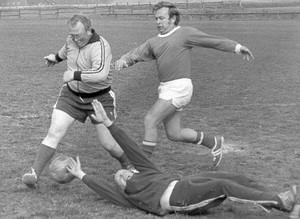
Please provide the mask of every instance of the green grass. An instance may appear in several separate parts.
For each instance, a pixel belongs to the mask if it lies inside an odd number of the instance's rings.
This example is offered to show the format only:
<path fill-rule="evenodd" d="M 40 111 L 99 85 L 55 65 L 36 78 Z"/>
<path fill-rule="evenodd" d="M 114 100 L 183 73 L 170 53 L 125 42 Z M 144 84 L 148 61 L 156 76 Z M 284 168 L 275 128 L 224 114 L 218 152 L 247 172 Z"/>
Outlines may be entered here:
<path fill-rule="evenodd" d="M 182 25 L 194 26 L 210 34 L 223 36 L 237 41 L 249 47 L 256 59 L 248 63 L 236 55 L 205 49 L 194 48 L 193 53 L 193 67 L 194 95 L 190 104 L 185 110 L 183 116 L 183 125 L 225 136 L 225 154 L 219 170 L 247 174 L 263 184 L 269 185 L 271 191 L 281 191 L 300 181 L 299 118 L 300 93 L 299 86 L 300 79 L 299 70 L 299 21 L 232 21 L 228 22 L 182 21 Z M 33 161 L 36 150 L 48 130 L 52 109 L 62 84 L 62 75 L 65 70 L 65 62 L 53 68 L 45 68 L 43 56 L 56 52 L 63 45 L 67 32 L 64 20 L 48 20 L 0 20 L 1 51 L 0 56 L 1 69 L 0 134 L 1 139 L 0 152 L 1 167 L 0 192 L 0 218 L 157 218 L 138 210 L 122 208 L 109 203 L 97 195 L 78 180 L 65 185 L 60 185 L 53 182 L 45 170 L 41 178 L 39 191 L 31 191 L 22 184 L 21 177 L 29 168 Z M 140 143 L 143 136 L 143 117 L 156 98 L 157 80 L 155 62 L 137 64 L 133 67 L 114 74 L 114 89 L 117 95 L 118 124 Z M 102 148 L 96 137 L 94 128 L 88 121 L 85 125 L 75 123 L 60 144 L 57 154 L 62 154 L 81 157 L 83 169 L 88 173 L 110 181 L 119 166 Z M 183 175 L 210 170 L 212 163 L 212 159 L 207 149 L 189 144 L 175 143 L 167 140 L 162 127 L 159 126 L 159 146 L 152 160 L 167 172 L 178 172 Z M 97 19 L 93 19 L 96 30 L 110 42 L 115 61 L 124 53 L 156 34 L 155 21 L 130 21 Z M 277 211 L 268 214 L 256 206 L 240 205 L 230 202 L 226 202 L 220 206 L 210 210 L 207 214 L 193 217 L 209 219 L 218 218 L 230 219 L 235 218 L 264 218 L 281 219 L 287 215 Z M 169 215 L 164 218 L 190 218 L 182 215 Z"/>

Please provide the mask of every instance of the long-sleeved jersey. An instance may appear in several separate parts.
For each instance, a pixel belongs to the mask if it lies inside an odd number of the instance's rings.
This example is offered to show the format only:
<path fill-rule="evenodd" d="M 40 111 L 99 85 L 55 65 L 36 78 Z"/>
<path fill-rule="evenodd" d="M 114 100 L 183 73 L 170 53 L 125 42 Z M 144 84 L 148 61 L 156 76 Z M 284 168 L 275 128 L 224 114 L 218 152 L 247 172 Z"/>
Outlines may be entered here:
<path fill-rule="evenodd" d="M 82 180 L 85 184 L 95 191 L 104 198 L 116 204 L 129 207 L 135 207 L 148 212 L 159 215 L 164 215 L 168 213 L 160 208 L 160 201 L 161 197 L 168 186 L 172 181 L 180 179 L 180 176 L 172 176 L 162 173 L 149 159 L 141 150 L 137 144 L 122 130 L 114 124 L 109 127 L 111 133 L 114 138 L 122 148 L 131 162 L 139 172 L 139 173 L 133 175 L 128 181 L 124 192 L 118 190 L 116 186 L 88 175 L 85 175 Z"/>
<path fill-rule="evenodd" d="M 56 55 L 56 60 L 60 62 L 60 61 L 67 60 L 67 66 L 68 70 L 76 72 L 80 75 L 80 80 L 74 80 L 68 83 L 69 87 L 74 91 L 80 93 L 91 93 L 99 91 L 109 87 L 112 83 L 112 76 L 110 72 L 110 65 L 112 58 L 111 50 L 110 46 L 106 40 L 102 37 L 97 34 L 93 29 L 92 31 L 92 35 L 88 43 L 84 47 L 80 48 L 76 45 L 70 36 L 68 36 L 66 42 Z"/>
<path fill-rule="evenodd" d="M 263 187 L 251 179 L 245 176 L 230 173 L 212 172 L 203 172 L 196 175 L 185 176 L 181 177 L 164 174 L 153 164 L 141 150 L 138 145 L 127 136 L 125 132 L 114 124 L 108 128 L 112 135 L 122 148 L 132 163 L 140 173 L 134 174 L 127 182 L 124 192 L 118 190 L 116 186 L 90 176 L 86 175 L 82 178 L 82 181 L 101 196 L 115 204 L 130 207 L 135 207 L 148 212 L 162 216 L 171 212 L 161 209 L 160 202 L 161 198 L 168 185 L 175 180 L 178 181 L 173 190 L 169 200 L 169 204 L 174 211 L 181 212 L 187 214 L 198 214 L 210 208 L 218 205 L 224 201 L 226 197 L 234 201 L 247 203 L 258 204 L 267 208 L 273 207 L 279 209 L 284 208 L 280 201 L 277 193 L 269 192 Z"/>
<path fill-rule="evenodd" d="M 168 33 L 163 35 L 158 35 L 149 39 L 144 43 L 121 57 L 121 59 L 126 60 L 128 67 L 138 62 L 153 60 L 156 60 L 159 82 L 165 82 L 182 78 L 191 78 L 191 49 L 196 46 L 215 49 L 227 52 L 235 52 L 237 42 L 221 37 L 209 35 L 194 28 L 190 27 L 182 27 L 178 26 Z"/>

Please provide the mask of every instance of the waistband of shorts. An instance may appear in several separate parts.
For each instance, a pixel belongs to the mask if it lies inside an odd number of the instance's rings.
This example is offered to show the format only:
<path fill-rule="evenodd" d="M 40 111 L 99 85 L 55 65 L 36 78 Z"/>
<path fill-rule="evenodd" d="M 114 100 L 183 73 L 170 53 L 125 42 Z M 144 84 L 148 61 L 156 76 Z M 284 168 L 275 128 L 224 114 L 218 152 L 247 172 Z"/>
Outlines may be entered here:
<path fill-rule="evenodd" d="M 96 92 L 90 93 L 84 93 L 76 92 L 71 89 L 67 83 L 67 86 L 68 90 L 74 94 L 74 95 L 79 96 L 83 98 L 90 98 L 105 94 L 106 93 L 107 93 L 111 90 L 111 86 L 108 87 L 104 89 L 100 90 Z"/>
<path fill-rule="evenodd" d="M 169 80 L 171 81 L 160 82 L 160 85 L 172 84 L 177 83 L 185 82 L 189 82 L 193 81 L 189 78 L 178 78 L 180 79 Z"/>

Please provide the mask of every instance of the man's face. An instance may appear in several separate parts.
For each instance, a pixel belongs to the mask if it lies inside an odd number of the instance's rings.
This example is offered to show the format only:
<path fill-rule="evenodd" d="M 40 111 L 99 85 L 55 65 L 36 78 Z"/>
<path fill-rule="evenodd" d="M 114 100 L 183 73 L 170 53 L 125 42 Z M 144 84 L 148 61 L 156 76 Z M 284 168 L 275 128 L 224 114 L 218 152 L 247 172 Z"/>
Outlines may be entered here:
<path fill-rule="evenodd" d="M 84 46 L 88 43 L 89 40 L 91 35 L 91 31 L 90 30 L 86 30 L 84 25 L 80 22 L 79 22 L 74 26 L 68 26 L 69 31 L 69 35 L 70 35 L 72 39 L 79 48 L 83 47 Z"/>
<path fill-rule="evenodd" d="M 155 16 L 156 21 L 157 25 L 157 28 L 160 34 L 165 34 L 171 31 L 175 26 L 174 21 L 175 23 L 175 17 L 169 18 L 169 8 L 164 7 L 156 11 Z"/>
<path fill-rule="evenodd" d="M 118 171 L 117 172 L 115 175 L 115 182 L 122 191 L 124 191 L 127 183 L 127 179 L 128 180 L 132 177 L 134 173 L 133 174 L 130 170 L 122 169 Z"/>

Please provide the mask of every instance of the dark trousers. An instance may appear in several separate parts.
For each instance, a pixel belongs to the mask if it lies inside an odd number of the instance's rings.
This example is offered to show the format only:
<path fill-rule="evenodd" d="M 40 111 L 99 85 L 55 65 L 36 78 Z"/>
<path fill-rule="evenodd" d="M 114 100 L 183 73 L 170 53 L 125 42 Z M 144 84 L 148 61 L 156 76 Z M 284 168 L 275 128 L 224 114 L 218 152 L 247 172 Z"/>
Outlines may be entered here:
<path fill-rule="evenodd" d="M 261 185 L 245 176 L 227 173 L 212 172 L 191 176 L 185 176 L 176 184 L 174 189 L 170 198 L 170 206 L 177 212 L 192 214 L 197 214 L 222 203 L 227 198 L 238 202 L 259 204 L 267 208 L 277 207 L 281 203 L 279 198 L 276 193 L 269 192 Z"/>

